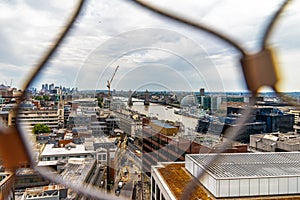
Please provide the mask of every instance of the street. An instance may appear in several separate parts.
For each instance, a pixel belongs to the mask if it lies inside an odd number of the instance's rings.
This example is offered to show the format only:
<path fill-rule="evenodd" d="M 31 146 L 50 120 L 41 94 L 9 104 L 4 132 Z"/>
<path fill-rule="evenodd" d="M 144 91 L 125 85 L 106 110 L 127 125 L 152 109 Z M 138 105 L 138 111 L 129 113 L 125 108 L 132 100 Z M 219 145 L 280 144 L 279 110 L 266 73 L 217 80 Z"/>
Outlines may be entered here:
<path fill-rule="evenodd" d="M 120 170 L 119 169 L 120 173 L 116 176 L 116 178 L 114 186 L 114 190 L 112 190 L 116 192 L 116 197 L 122 199 L 142 199 L 142 195 L 141 174 L 141 169 L 142 163 L 141 158 L 137 155 L 134 153 L 135 149 L 134 145 L 130 144 L 125 153 L 123 156 L 125 157 L 125 163 L 121 162 L 121 166 L 119 166 Z M 119 182 L 122 178 L 122 173 L 124 173 L 125 172 L 129 173 L 128 174 L 128 178 L 123 187 L 118 189 L 118 184 Z"/>

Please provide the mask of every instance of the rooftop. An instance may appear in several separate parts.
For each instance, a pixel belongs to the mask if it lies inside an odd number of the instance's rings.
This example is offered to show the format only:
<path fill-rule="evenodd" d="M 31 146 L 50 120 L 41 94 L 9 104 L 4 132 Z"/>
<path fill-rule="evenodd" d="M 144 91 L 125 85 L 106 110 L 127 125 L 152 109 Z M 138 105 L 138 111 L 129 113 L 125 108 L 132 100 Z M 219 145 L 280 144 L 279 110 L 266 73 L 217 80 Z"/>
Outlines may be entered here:
<path fill-rule="evenodd" d="M 163 167 L 158 169 L 159 173 L 161 174 L 168 186 L 171 190 L 174 196 L 178 199 L 180 199 L 180 197 L 188 183 L 192 180 L 192 176 L 185 170 L 184 163 L 180 163 L 176 164 L 175 163 L 173 164 L 166 165 Z M 212 199 L 208 196 L 210 196 L 204 188 L 199 183 L 191 197 L 191 199 L 200 199 L 198 198 L 205 199 Z"/>
<path fill-rule="evenodd" d="M 103 136 L 104 137 L 97 137 L 90 139 L 91 138 L 86 138 L 86 140 L 91 140 L 95 143 L 114 143 L 115 139 L 116 138 L 111 138 Z"/>
<path fill-rule="evenodd" d="M 20 168 L 16 171 L 16 175 L 31 175 L 37 173 L 31 168 Z"/>
<path fill-rule="evenodd" d="M 56 148 L 55 149 L 54 144 L 46 144 L 42 153 L 41 152 L 41 156 L 54 155 L 58 155 L 73 154 L 90 153 L 94 153 L 94 151 L 86 151 L 84 145 L 75 145 L 75 147 L 73 148 L 66 148 L 64 147 L 60 148 Z"/>
<path fill-rule="evenodd" d="M 192 180 L 192 176 L 187 170 L 184 166 L 184 164 L 179 162 L 173 163 L 159 163 L 160 165 L 152 167 L 157 171 L 156 173 L 160 174 L 164 184 L 168 187 L 167 191 L 169 190 L 173 195 L 176 199 L 180 199 L 181 195 L 188 183 Z M 287 195 L 289 194 L 279 195 L 281 196 L 275 195 L 259 196 L 261 195 L 251 197 L 249 196 L 237 196 L 232 198 L 228 197 L 225 199 L 231 199 L 240 200 L 244 199 L 253 200 L 266 200 L 264 199 L 273 200 L 295 200 L 300 198 L 297 194 Z M 214 197 L 200 182 L 198 182 L 190 199 L 203 199 L 208 200 L 213 199 L 211 200 L 220 199 Z M 258 157 L 259 160 L 262 157 Z M 219 198 L 224 199 L 225 198 Z"/>
<path fill-rule="evenodd" d="M 157 120 L 151 120 L 151 124 L 152 123 L 156 125 L 160 126 L 164 128 L 175 128 L 175 127 L 170 125 L 170 124 L 162 122 L 163 121 Z"/>
<path fill-rule="evenodd" d="M 59 190 L 66 190 L 66 188 L 64 186 L 60 185 L 50 185 L 48 186 L 38 187 L 32 188 L 28 188 L 26 189 L 22 199 L 57 199 L 60 197 Z"/>
<path fill-rule="evenodd" d="M 96 98 L 86 98 L 84 99 L 78 99 L 72 101 L 74 102 L 93 102 L 97 100 Z"/>
<path fill-rule="evenodd" d="M 287 133 L 280 133 L 262 134 L 258 134 L 252 135 L 252 137 L 259 138 L 268 139 L 274 141 L 278 141 L 283 142 L 289 144 L 300 144 L 300 134 L 293 132 L 289 132 Z"/>
<path fill-rule="evenodd" d="M 249 177 L 267 177 L 290 176 L 300 176 L 300 152 L 277 152 L 275 153 L 245 153 L 223 154 L 219 156 L 217 161 L 214 160 L 218 154 L 204 154 L 186 155 L 189 157 L 199 166 L 206 169 L 207 172 L 212 176 L 216 178 L 226 178 Z"/>
<path fill-rule="evenodd" d="M 95 159 L 75 158 L 71 158 L 73 159 L 69 159 L 67 164 L 64 167 L 64 171 L 60 174 L 63 178 L 69 182 L 77 183 L 84 182 L 92 170 L 96 161 Z"/>

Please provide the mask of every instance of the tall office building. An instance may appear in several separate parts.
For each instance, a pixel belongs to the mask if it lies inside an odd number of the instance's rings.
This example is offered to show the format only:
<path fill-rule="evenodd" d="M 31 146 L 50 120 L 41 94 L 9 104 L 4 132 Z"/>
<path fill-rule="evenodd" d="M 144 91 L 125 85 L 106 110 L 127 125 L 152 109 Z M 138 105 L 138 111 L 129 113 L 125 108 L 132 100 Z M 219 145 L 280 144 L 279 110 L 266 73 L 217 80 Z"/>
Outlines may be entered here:
<path fill-rule="evenodd" d="M 64 124 L 64 103 L 62 97 L 62 91 L 63 90 L 59 89 L 59 97 L 58 108 L 57 106 L 58 112 L 59 122 L 60 124 Z"/>
<path fill-rule="evenodd" d="M 54 89 L 54 84 L 53 83 L 49 85 L 49 89 L 50 91 Z"/>
<path fill-rule="evenodd" d="M 202 88 L 200 90 L 200 96 L 205 96 L 205 90 L 206 89 Z"/>

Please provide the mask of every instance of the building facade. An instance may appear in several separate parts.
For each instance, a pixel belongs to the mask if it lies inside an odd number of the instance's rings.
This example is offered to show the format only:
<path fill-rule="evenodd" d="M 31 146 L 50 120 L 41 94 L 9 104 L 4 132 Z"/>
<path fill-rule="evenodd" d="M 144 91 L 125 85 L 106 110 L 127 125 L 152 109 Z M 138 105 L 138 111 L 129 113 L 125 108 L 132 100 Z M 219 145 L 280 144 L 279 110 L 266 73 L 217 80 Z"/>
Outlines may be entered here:
<path fill-rule="evenodd" d="M 250 138 L 250 143 L 249 147 L 256 150 L 266 152 L 285 152 L 296 151 L 300 151 L 300 134 L 294 132 L 284 133 L 280 133 L 276 132 L 278 133 L 264 134 L 259 134 L 251 135 Z"/>
<path fill-rule="evenodd" d="M 35 124 L 42 124 L 46 125 L 51 129 L 58 128 L 59 122 L 59 117 L 58 110 L 56 109 L 52 109 L 50 110 L 21 110 L 18 115 L 19 122 L 23 125 L 27 127 L 31 130 L 32 130 Z"/>

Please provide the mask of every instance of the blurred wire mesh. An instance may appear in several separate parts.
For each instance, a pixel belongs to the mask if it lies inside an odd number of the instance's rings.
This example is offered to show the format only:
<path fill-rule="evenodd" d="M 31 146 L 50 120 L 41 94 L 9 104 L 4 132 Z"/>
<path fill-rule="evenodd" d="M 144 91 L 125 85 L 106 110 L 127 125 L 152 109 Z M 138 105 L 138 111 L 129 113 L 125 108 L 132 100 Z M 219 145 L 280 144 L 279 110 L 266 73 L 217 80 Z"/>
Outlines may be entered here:
<path fill-rule="evenodd" d="M 242 47 L 242 45 L 232 39 L 233 38 L 208 27 L 199 22 L 195 22 L 180 16 L 175 13 L 168 12 L 145 2 L 135 1 L 127 3 L 135 3 L 158 14 L 158 15 L 163 16 L 200 30 L 200 31 L 204 31 L 218 38 L 223 42 L 233 47 L 239 51 L 241 55 L 243 72 L 248 85 L 248 88 L 254 96 L 258 94 L 260 88 L 264 86 L 270 87 L 282 98 L 283 98 L 292 105 L 299 106 L 294 99 L 283 94 L 277 87 L 278 80 L 277 73 L 280 73 L 280 69 L 275 69 L 272 56 L 269 55 L 269 48 L 268 41 L 278 19 L 281 14 L 290 1 L 285 1 L 275 14 L 268 24 L 262 37 L 261 46 L 257 54 L 250 54 L 249 52 Z M 94 187 L 83 185 L 73 180 L 74 181 L 65 180 L 60 176 L 53 176 L 53 173 L 41 168 L 37 168 L 42 175 L 54 182 L 56 182 L 71 188 L 77 192 L 88 198 L 97 199 L 115 199 L 115 194 L 109 194 Z M 67 37 L 69 30 L 76 19 L 83 5 L 81 1 L 68 25 L 49 51 L 39 63 L 35 71 L 25 85 L 25 89 L 29 87 L 41 71 L 57 49 L 65 37 Z M 218 162 L 222 152 L 229 143 L 241 134 L 243 126 L 238 126 L 238 128 L 230 128 L 225 133 L 227 139 L 222 144 L 214 158 L 208 165 Z M 181 199 L 190 199 L 193 192 L 196 186 L 197 181 L 201 178 L 202 173 L 199 173 L 199 176 L 194 178 L 187 186 L 182 194 Z M 255 104 L 255 100 L 249 103 L 249 107 L 238 121 L 237 124 L 245 124 L 253 111 L 250 107 Z M 31 156 L 31 162 L 35 164 L 34 155 L 32 155 L 31 147 L 27 141 L 26 143 L 27 147 L 27 151 Z M 258 79 L 258 75 L 263 71 L 266 71 L 269 76 L 265 82 L 265 76 Z M 76 173 L 76 160 L 74 160 L 74 164 L 69 167 L 74 168 L 73 173 Z M 257 61 L 257 55 L 260 56 L 262 53 L 263 61 Z M 270 67 L 265 70 L 264 66 L 265 62 Z M 26 98 L 26 93 L 23 93 L 22 98 L 24 101 Z M 254 65 L 259 65 L 258 68 Z M 260 66 L 262 71 L 259 71 Z M 265 51 L 267 55 L 265 58 Z M 256 81 L 252 82 L 254 78 Z M 252 60 L 254 64 L 250 62 Z M 28 139 L 24 138 L 22 139 L 26 140 Z"/>

